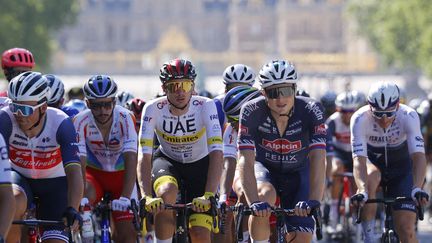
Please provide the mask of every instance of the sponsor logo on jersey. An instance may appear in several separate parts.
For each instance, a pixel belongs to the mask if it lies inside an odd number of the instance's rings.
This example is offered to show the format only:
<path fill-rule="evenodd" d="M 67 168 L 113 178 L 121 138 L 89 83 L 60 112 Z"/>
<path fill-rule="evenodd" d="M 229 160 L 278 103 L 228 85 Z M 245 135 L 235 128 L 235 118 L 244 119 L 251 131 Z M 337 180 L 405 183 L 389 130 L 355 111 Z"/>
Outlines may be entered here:
<path fill-rule="evenodd" d="M 284 139 L 278 138 L 280 139 L 271 140 L 263 139 L 262 141 L 262 145 L 268 150 L 269 150 L 283 154 L 285 154 L 301 150 L 302 146 L 301 142 L 300 140 L 294 141 L 292 142 L 286 139 Z"/>
<path fill-rule="evenodd" d="M 319 125 L 314 127 L 314 134 L 318 134 L 325 135 L 327 134 L 327 130 L 325 126 L 325 124 L 321 124 Z"/>
<path fill-rule="evenodd" d="M 204 101 L 197 100 L 193 100 L 192 103 L 195 107 L 196 106 L 203 105 L 204 103 Z"/>
<path fill-rule="evenodd" d="M 27 140 L 27 138 L 23 136 L 16 134 L 14 134 L 14 137 L 19 139 L 26 140 Z"/>
<path fill-rule="evenodd" d="M 112 146 L 116 146 L 120 144 L 120 142 L 117 138 L 113 138 L 109 141 L 109 145 Z"/>
<path fill-rule="evenodd" d="M 146 116 L 145 116 L 143 119 L 144 122 L 149 122 L 154 118 Z"/>
<path fill-rule="evenodd" d="M 419 136 L 417 136 L 416 135 L 415 140 L 419 142 L 424 142 L 423 138 Z"/>
<path fill-rule="evenodd" d="M 156 105 L 158 109 L 163 109 L 164 106 L 168 104 L 168 101 L 167 100 L 163 100 L 165 101 L 158 102 Z"/>
<path fill-rule="evenodd" d="M 271 131 L 270 129 L 263 126 L 258 126 L 258 131 L 265 133 L 269 133 L 270 135 Z"/>
<path fill-rule="evenodd" d="M 195 119 L 186 119 L 184 120 L 174 120 L 176 121 L 170 120 L 163 120 L 162 128 L 166 133 L 175 134 L 179 132 L 186 133 L 196 132 L 196 128 Z"/>
<path fill-rule="evenodd" d="M 103 147 L 104 142 L 102 141 L 90 141 L 90 144 L 93 144 L 98 146 L 99 147 Z"/>
<path fill-rule="evenodd" d="M 42 138 L 42 142 L 45 143 L 51 142 L 49 141 L 51 140 L 50 137 L 44 137 L 46 138 Z"/>
<path fill-rule="evenodd" d="M 302 128 L 300 127 L 292 130 L 290 130 L 286 131 L 286 135 L 291 135 L 301 132 Z"/>
<path fill-rule="evenodd" d="M 22 150 L 12 147 L 11 146 L 10 153 L 10 159 L 14 165 L 22 168 L 31 169 L 41 170 L 53 168 L 62 162 L 62 158 L 61 156 L 60 147 L 52 151 L 45 151 L 47 152 L 38 151 Z"/>
<path fill-rule="evenodd" d="M 210 120 L 220 119 L 219 118 L 217 114 L 213 114 L 211 115 L 210 116 Z"/>
<path fill-rule="evenodd" d="M 311 101 L 307 103 L 306 108 L 310 110 L 308 111 L 312 111 L 317 119 L 318 120 L 322 120 L 323 118 L 323 112 L 317 104 L 318 103 L 316 103 L 312 101 Z"/>
<path fill-rule="evenodd" d="M 159 138 L 163 139 L 164 140 L 168 143 L 174 144 L 193 143 L 200 139 L 205 133 L 206 129 L 204 128 L 203 127 L 200 131 L 194 134 L 190 135 L 183 136 L 173 135 L 175 136 L 170 135 L 158 130 L 156 132 Z"/>
<path fill-rule="evenodd" d="M 21 146 L 27 147 L 28 145 L 28 143 L 26 142 L 21 142 L 13 140 L 11 143 L 11 144 Z"/>

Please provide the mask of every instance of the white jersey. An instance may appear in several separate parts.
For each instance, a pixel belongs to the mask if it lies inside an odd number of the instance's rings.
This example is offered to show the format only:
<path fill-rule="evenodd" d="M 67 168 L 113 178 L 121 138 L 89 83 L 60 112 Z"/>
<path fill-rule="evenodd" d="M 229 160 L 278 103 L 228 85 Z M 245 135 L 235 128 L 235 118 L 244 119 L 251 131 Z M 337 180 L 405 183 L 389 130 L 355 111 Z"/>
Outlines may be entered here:
<path fill-rule="evenodd" d="M 331 137 L 331 141 L 330 141 L 335 148 L 346 152 L 351 152 L 350 129 L 349 125 L 346 125 L 342 120 L 342 116 L 340 112 L 335 112 L 327 119 L 326 123 L 328 128 L 327 127 L 328 136 Z"/>
<path fill-rule="evenodd" d="M 3 184 L 10 184 L 11 182 L 11 173 L 10 175 L 11 170 L 8 153 L 7 147 L 2 135 L 0 133 L 0 185 Z"/>
<path fill-rule="evenodd" d="M 406 142 L 408 147 L 409 154 L 417 152 L 425 153 L 423 138 L 420 129 L 420 124 L 418 115 L 415 110 L 405 105 L 400 104 L 394 121 L 386 131 L 378 125 L 372 115 L 369 106 L 364 106 L 354 113 L 351 119 L 351 140 L 353 156 L 362 156 L 367 157 L 367 147 L 370 146 L 374 148 L 397 148 L 401 145 Z"/>
<path fill-rule="evenodd" d="M 140 131 L 140 152 L 144 154 L 153 154 L 153 144 L 154 135 L 155 133 L 160 143 L 160 149 L 165 155 L 174 160 L 181 163 L 191 163 L 199 160 L 203 158 L 213 151 L 218 150 L 222 151 L 222 147 L 221 128 L 219 124 L 218 115 L 214 101 L 205 97 L 197 96 L 192 96 L 188 110 L 186 113 L 180 116 L 173 115 L 170 111 L 167 97 L 161 97 L 147 102 L 143 109 L 143 112 Z"/>
<path fill-rule="evenodd" d="M 86 157 L 87 166 L 100 170 L 107 171 L 120 171 L 125 169 L 124 164 L 124 158 L 123 154 L 126 152 L 137 152 L 137 134 L 135 128 L 135 119 L 133 114 L 128 110 L 120 106 L 115 106 L 113 110 L 113 120 L 107 144 L 104 142 L 103 137 L 95 122 L 95 121 L 90 109 L 85 110 L 74 117 L 74 124 L 78 134 L 78 141 L 79 155 Z"/>
<path fill-rule="evenodd" d="M 237 159 L 237 155 L 238 151 L 237 142 L 238 132 L 228 123 L 225 128 L 223 134 L 223 152 L 224 158 L 228 158 L 226 157 Z"/>

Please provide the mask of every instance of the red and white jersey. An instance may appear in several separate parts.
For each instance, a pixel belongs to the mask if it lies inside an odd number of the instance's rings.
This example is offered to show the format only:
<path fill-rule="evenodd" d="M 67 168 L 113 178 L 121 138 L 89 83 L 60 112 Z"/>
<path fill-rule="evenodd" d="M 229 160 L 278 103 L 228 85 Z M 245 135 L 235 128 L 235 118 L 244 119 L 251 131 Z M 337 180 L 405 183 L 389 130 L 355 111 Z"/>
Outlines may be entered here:
<path fill-rule="evenodd" d="M 135 116 L 128 110 L 120 106 L 115 106 L 113 110 L 113 120 L 107 144 L 104 141 L 101 133 L 97 126 L 92 113 L 90 109 L 81 112 L 74 117 L 74 124 L 78 134 L 78 141 L 79 155 L 87 158 L 87 166 L 104 171 L 120 171 L 125 169 L 124 164 L 124 158 L 123 154 L 126 152 L 132 152 L 136 153 L 138 144 L 137 139 L 137 134 L 135 128 Z"/>
<path fill-rule="evenodd" d="M 340 150 L 347 152 L 351 152 L 350 129 L 349 125 L 344 124 L 342 120 L 342 116 L 340 112 L 335 112 L 328 118 L 326 122 L 327 126 L 327 130 L 329 138 L 332 140 L 327 142 L 331 142 L 334 147 Z"/>
<path fill-rule="evenodd" d="M 11 101 L 8 97 L 0 97 L 0 109 L 1 109 L 8 106 Z"/>
<path fill-rule="evenodd" d="M 218 150 L 223 151 L 222 145 L 221 128 L 219 122 L 218 115 L 214 101 L 205 97 L 197 96 L 192 96 L 188 110 L 185 114 L 178 116 L 171 113 L 169 109 L 169 104 L 166 97 L 160 97 L 149 102 L 144 106 L 140 132 L 140 152 L 144 154 L 153 154 L 153 141 L 155 132 L 160 144 L 161 150 L 165 155 L 174 160 L 181 163 L 192 163 L 203 158 L 213 151 Z"/>
<path fill-rule="evenodd" d="M 225 127 L 223 134 L 223 154 L 224 158 L 228 158 L 226 157 L 237 159 L 238 150 L 237 143 L 238 132 L 228 123 Z"/>
<path fill-rule="evenodd" d="M 64 167 L 71 163 L 79 163 L 79 159 L 77 155 L 76 137 L 76 133 L 72 123 L 68 116 L 61 110 L 49 107 L 47 109 L 45 118 L 42 122 L 44 123 L 42 130 L 36 137 L 28 138 L 20 128 L 12 112 L 6 107 L 0 111 L 0 118 L 2 125 L 0 128 L 0 132 L 5 139 L 7 146 L 12 169 L 16 171 L 25 177 L 35 179 L 44 179 L 65 176 L 65 172 Z"/>

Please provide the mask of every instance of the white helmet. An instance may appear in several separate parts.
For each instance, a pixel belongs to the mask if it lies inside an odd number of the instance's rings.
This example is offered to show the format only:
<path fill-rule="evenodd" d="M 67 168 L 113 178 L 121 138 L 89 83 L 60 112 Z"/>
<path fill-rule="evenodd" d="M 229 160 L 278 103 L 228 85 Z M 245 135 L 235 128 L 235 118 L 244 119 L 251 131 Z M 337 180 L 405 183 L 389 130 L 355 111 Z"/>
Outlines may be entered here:
<path fill-rule="evenodd" d="M 123 107 L 126 107 L 127 102 L 133 99 L 135 97 L 130 93 L 125 91 L 121 91 L 123 92 L 117 93 L 116 97 L 117 101 L 116 105 L 119 105 Z"/>
<path fill-rule="evenodd" d="M 64 85 L 61 79 L 56 76 L 57 75 L 49 74 L 45 74 L 47 75 L 43 75 L 47 80 L 50 88 L 50 92 L 48 98 L 48 105 L 53 105 L 59 102 L 63 97 L 65 92 Z"/>
<path fill-rule="evenodd" d="M 259 80 L 263 89 L 268 87 L 272 85 L 287 83 L 292 84 L 297 84 L 297 74 L 294 66 L 292 63 L 281 60 L 276 60 L 278 61 L 273 61 L 266 64 L 262 67 L 259 73 Z"/>
<path fill-rule="evenodd" d="M 376 83 L 372 85 L 369 91 L 368 98 L 368 102 L 370 106 L 376 109 L 381 110 L 385 110 L 396 105 L 399 101 L 400 94 L 399 89 L 396 84 L 386 82 L 382 82 L 380 83 Z"/>
<path fill-rule="evenodd" d="M 363 103 L 363 99 L 360 93 L 356 91 L 347 91 L 349 92 L 344 92 L 338 95 L 336 99 L 335 104 L 338 108 L 340 108 L 344 110 L 355 110 L 360 107 Z"/>
<path fill-rule="evenodd" d="M 12 79 L 8 87 L 8 94 L 9 98 L 13 101 L 36 101 L 40 104 L 47 101 L 49 93 L 49 88 L 47 78 L 43 77 L 41 73 L 28 71 L 21 74 Z"/>
<path fill-rule="evenodd" d="M 246 65 L 242 64 L 237 64 L 229 66 L 228 66 L 223 73 L 223 77 L 224 81 L 223 81 L 225 85 L 233 83 L 243 83 L 252 86 L 255 80 L 256 75 L 253 69 L 250 67 Z"/>

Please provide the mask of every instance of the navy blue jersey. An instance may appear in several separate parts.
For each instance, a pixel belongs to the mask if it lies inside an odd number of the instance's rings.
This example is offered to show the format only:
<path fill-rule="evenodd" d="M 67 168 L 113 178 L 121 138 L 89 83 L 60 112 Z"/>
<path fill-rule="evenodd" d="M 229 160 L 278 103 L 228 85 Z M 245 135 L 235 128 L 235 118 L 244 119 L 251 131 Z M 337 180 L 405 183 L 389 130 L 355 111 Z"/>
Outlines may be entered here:
<path fill-rule="evenodd" d="M 241 109 L 238 143 L 239 150 L 255 150 L 256 154 L 256 161 L 258 161 L 271 170 L 277 170 L 283 173 L 297 171 L 307 166 L 309 162 L 308 157 L 309 152 L 314 149 L 325 149 L 327 135 L 322 105 L 311 98 L 303 97 L 295 97 L 294 110 L 289 119 L 287 127 L 282 136 L 280 136 L 276 123 L 270 112 L 264 97 L 248 101 Z"/>

